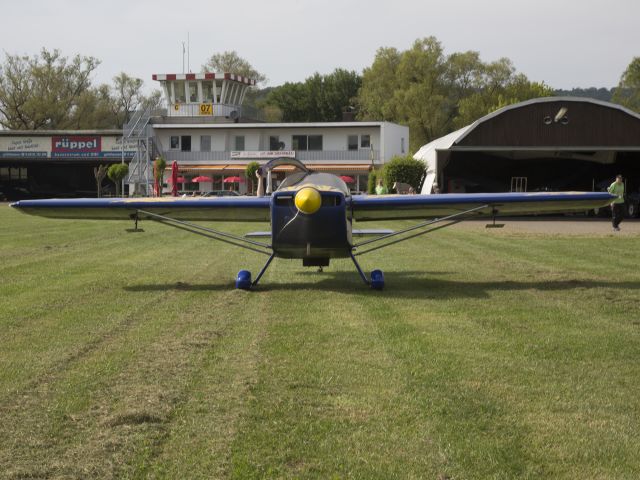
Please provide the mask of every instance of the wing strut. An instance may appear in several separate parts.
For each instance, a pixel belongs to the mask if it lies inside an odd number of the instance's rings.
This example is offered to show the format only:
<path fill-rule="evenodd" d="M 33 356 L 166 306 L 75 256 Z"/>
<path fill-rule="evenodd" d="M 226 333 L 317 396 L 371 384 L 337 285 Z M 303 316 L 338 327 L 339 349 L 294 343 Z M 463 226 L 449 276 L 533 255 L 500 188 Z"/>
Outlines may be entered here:
<path fill-rule="evenodd" d="M 490 206 L 485 204 L 480 206 L 447 216 L 419 223 L 419 224 L 372 239 L 364 241 L 354 245 L 353 248 L 355 249 L 364 245 L 370 244 L 421 228 L 437 224 L 443 222 L 449 222 L 442 225 L 438 225 L 432 228 L 377 246 L 358 252 L 352 256 L 358 256 L 407 240 L 456 224 L 464 220 L 471 214 L 477 211 L 485 209 Z"/>
<path fill-rule="evenodd" d="M 142 210 L 137 210 L 134 219 L 137 223 L 140 214 L 150 217 L 150 219 L 169 226 L 202 236 L 256 252 L 271 256 L 272 252 L 259 249 L 252 246 L 246 245 L 238 242 L 242 242 L 262 248 L 271 250 L 271 245 L 247 239 L 243 237 L 212 229 L 188 222 L 174 219 L 161 215 Z"/>

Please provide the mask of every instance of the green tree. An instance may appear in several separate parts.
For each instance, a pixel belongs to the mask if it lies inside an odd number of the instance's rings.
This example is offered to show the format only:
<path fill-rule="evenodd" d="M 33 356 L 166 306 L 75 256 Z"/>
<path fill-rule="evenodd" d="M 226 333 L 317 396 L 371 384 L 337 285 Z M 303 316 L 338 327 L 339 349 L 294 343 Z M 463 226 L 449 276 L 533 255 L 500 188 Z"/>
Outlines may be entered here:
<path fill-rule="evenodd" d="M 83 97 L 90 90 L 91 84 L 90 76 L 100 63 L 96 58 L 77 55 L 70 59 L 61 55 L 59 50 L 48 51 L 44 47 L 39 54 L 32 57 L 6 54 L 5 61 L 0 68 L 0 125 L 8 129 L 36 130 L 41 129 L 64 129 L 74 126 L 74 113 Z"/>
<path fill-rule="evenodd" d="M 128 174 L 129 168 L 127 164 L 117 163 L 119 164 L 113 164 L 108 168 L 107 173 L 108 178 L 115 184 L 116 190 L 116 197 L 121 197 L 121 183 Z"/>
<path fill-rule="evenodd" d="M 154 178 L 161 186 L 164 182 L 164 175 L 167 165 L 166 160 L 162 157 L 158 156 L 154 161 Z"/>
<path fill-rule="evenodd" d="M 640 112 L 640 57 L 634 57 L 633 59 L 621 77 L 620 81 L 613 95 L 613 101 L 637 112 Z"/>
<path fill-rule="evenodd" d="M 132 77 L 123 72 L 113 78 L 113 84 L 111 88 L 111 92 L 112 108 L 116 123 L 120 128 L 129 120 L 132 113 L 142 106 L 145 98 L 141 91 L 144 83 L 141 79 Z"/>
<path fill-rule="evenodd" d="M 424 162 L 415 159 L 410 155 L 406 156 L 394 156 L 389 162 L 385 164 L 383 173 L 385 179 L 386 185 L 393 186 L 395 182 L 405 183 L 411 185 L 417 192 L 426 170 L 426 166 Z"/>
<path fill-rule="evenodd" d="M 233 73 L 256 80 L 256 84 L 261 84 L 267 82 L 267 77 L 258 71 L 246 60 L 238 55 L 237 51 L 223 51 L 225 52 L 213 54 L 202 67 L 202 72 Z"/>
<path fill-rule="evenodd" d="M 290 122 L 340 121 L 345 110 L 354 105 L 362 81 L 361 76 L 354 71 L 349 71 L 342 69 L 336 69 L 331 74 L 323 75 L 316 73 L 301 82 L 293 83 L 289 82 L 270 91 L 265 101 L 266 105 L 277 107 L 282 113 L 282 121 Z"/>
<path fill-rule="evenodd" d="M 372 195 L 375 194 L 375 190 L 377 181 L 378 173 L 376 170 L 371 170 L 369 173 L 367 187 L 367 193 Z"/>
<path fill-rule="evenodd" d="M 259 163 L 254 161 L 247 164 L 245 171 L 245 175 L 250 183 L 250 192 L 253 193 L 256 177 L 256 173 L 260 166 Z"/>
<path fill-rule="evenodd" d="M 482 62 L 477 51 L 459 52 L 446 56 L 440 43 L 435 37 L 429 37 L 415 42 L 409 50 L 401 52 L 393 48 L 379 48 L 372 65 L 364 70 L 361 88 L 358 95 L 359 118 L 363 120 L 383 120 L 392 121 L 409 126 L 411 134 L 411 150 L 415 150 L 427 142 L 468 124 L 502 106 L 536 97 L 553 95 L 552 89 L 542 83 L 530 82 L 523 74 L 517 74 L 510 60 L 504 58 L 488 63 Z"/>

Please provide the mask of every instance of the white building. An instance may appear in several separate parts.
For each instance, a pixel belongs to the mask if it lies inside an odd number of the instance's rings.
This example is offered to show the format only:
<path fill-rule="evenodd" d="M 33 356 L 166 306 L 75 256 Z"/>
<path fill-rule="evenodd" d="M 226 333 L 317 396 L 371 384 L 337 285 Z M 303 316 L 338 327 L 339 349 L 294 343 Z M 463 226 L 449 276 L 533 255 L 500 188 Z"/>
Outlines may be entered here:
<path fill-rule="evenodd" d="M 180 174 L 186 180 L 179 186 L 182 191 L 207 191 L 233 188 L 244 194 L 248 190 L 244 174 L 247 164 L 254 161 L 262 164 L 273 158 L 288 156 L 298 158 L 312 170 L 329 172 L 346 177 L 353 191 L 365 191 L 369 170 L 380 167 L 394 156 L 408 154 L 409 128 L 389 122 L 369 122 L 267 123 L 258 121 L 260 114 L 241 105 L 249 87 L 256 85 L 253 80 L 227 73 L 202 73 L 198 74 L 155 74 L 152 78 L 160 82 L 167 108 L 165 114 L 149 119 L 153 134 L 151 156 L 162 156 L 168 163 L 177 162 Z M 275 170 L 273 178 L 274 188 L 291 171 L 285 167 Z M 140 166 L 132 165 L 132 194 L 135 190 L 135 171 L 142 172 Z M 194 183 L 190 180 L 196 177 L 208 177 L 211 181 Z M 228 183 L 224 181 L 232 177 L 240 177 L 240 182 Z"/>

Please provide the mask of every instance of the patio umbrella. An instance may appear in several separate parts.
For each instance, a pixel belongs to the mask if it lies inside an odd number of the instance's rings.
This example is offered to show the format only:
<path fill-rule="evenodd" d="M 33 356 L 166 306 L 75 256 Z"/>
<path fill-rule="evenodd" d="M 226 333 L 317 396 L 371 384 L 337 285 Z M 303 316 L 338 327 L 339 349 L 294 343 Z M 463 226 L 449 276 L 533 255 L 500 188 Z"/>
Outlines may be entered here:
<path fill-rule="evenodd" d="M 354 179 L 352 177 L 348 176 L 340 176 L 341 179 L 346 183 L 354 183 Z"/>
<path fill-rule="evenodd" d="M 244 181 L 241 177 L 237 176 L 230 176 L 232 177 L 228 177 L 224 178 L 223 183 L 244 183 Z"/>
<path fill-rule="evenodd" d="M 171 177 L 168 179 L 168 183 L 172 183 L 172 196 L 175 196 L 174 197 L 178 195 L 177 178 L 178 180 L 178 166 L 176 161 L 174 160 L 172 163 Z"/>
<path fill-rule="evenodd" d="M 177 177 L 176 179 L 175 177 L 175 182 L 173 178 L 169 178 L 167 181 L 167 183 L 171 183 L 175 185 L 177 183 L 185 183 L 186 181 L 185 177 Z"/>
<path fill-rule="evenodd" d="M 210 177 L 206 176 L 198 176 L 192 179 L 193 184 L 194 183 L 201 182 L 211 182 L 214 180 Z"/>

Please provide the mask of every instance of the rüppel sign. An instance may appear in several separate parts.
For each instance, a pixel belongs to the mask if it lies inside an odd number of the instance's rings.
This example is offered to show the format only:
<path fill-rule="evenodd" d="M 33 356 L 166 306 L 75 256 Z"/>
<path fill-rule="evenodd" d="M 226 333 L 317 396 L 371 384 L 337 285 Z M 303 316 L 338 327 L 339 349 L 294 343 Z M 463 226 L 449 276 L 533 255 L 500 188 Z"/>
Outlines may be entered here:
<path fill-rule="evenodd" d="M 101 156 L 101 136 L 97 135 L 85 136 L 51 136 L 51 157 L 96 157 Z"/>

